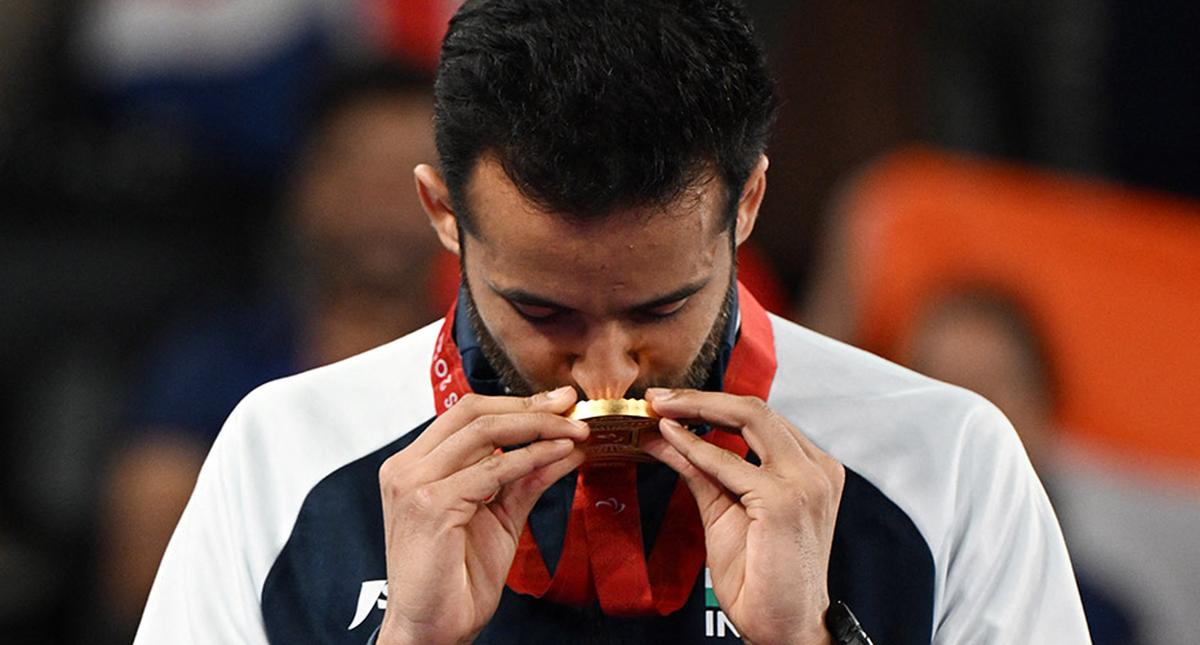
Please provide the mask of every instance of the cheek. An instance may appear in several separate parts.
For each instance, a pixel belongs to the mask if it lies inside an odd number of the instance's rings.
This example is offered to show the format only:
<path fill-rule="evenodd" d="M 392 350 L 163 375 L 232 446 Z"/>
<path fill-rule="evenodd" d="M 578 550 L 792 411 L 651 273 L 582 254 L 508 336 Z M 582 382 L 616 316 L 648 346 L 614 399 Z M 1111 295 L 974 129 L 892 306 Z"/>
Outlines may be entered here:
<path fill-rule="evenodd" d="M 671 337 L 666 344 L 664 363 L 666 367 L 657 374 L 676 379 L 689 371 L 704 350 L 711 351 L 707 344 L 723 335 L 730 320 L 722 315 L 726 302 L 726 290 L 721 290 L 714 293 L 708 293 L 694 315 L 681 322 L 680 326 L 671 333 Z"/>
<path fill-rule="evenodd" d="M 491 335 L 521 374 L 536 385 L 548 385 L 555 381 L 556 364 L 565 361 L 561 343 L 553 336 L 541 332 L 510 309 L 508 305 L 501 301 L 484 304 L 477 301 L 477 305 Z"/>
<path fill-rule="evenodd" d="M 703 331 L 697 329 L 698 325 L 682 324 L 663 325 L 644 334 L 643 352 L 649 369 L 655 376 L 661 376 L 678 373 L 689 366 L 705 340 L 707 328 Z"/>
<path fill-rule="evenodd" d="M 566 355 L 562 348 L 553 338 L 539 332 L 518 320 L 511 332 L 497 338 L 513 363 L 525 376 L 539 382 L 545 381 L 556 372 L 555 365 L 566 361 Z"/>

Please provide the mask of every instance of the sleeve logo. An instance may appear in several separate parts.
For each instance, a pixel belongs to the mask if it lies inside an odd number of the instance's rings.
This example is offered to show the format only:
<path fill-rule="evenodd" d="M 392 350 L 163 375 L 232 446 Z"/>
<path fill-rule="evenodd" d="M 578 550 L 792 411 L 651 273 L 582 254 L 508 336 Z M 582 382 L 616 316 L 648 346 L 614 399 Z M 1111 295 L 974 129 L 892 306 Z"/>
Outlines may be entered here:
<path fill-rule="evenodd" d="M 362 624 L 374 608 L 385 610 L 387 605 L 387 595 L 386 580 L 369 580 L 361 583 L 356 612 L 347 630 L 352 630 Z"/>

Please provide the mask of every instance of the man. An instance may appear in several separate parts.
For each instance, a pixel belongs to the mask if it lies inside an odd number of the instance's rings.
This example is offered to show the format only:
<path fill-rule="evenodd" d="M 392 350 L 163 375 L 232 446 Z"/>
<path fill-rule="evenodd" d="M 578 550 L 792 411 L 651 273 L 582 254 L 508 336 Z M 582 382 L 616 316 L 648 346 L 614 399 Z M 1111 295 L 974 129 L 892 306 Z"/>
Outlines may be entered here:
<path fill-rule="evenodd" d="M 1061 430 L 1054 416 L 1061 385 L 1051 358 L 1030 307 L 1017 294 L 986 284 L 976 284 L 946 293 L 928 305 L 900 343 L 902 361 L 930 376 L 965 387 L 986 396 L 1010 418 L 1033 465 L 1058 510 L 1065 508 L 1060 488 L 1062 483 Z M 1076 575 L 1085 614 L 1094 645 L 1136 644 L 1134 616 L 1115 590 L 1099 584 L 1083 568 L 1076 567 Z M 1071 522 L 1064 522 L 1066 538 L 1071 539 Z"/>
<path fill-rule="evenodd" d="M 768 315 L 735 281 L 734 249 L 749 236 L 766 189 L 765 141 L 773 112 L 773 92 L 744 12 L 730 0 L 484 0 L 467 2 L 450 25 L 439 66 L 435 121 L 440 165 L 415 168 L 418 193 L 441 242 L 461 257 L 464 288 L 446 320 L 342 363 L 268 385 L 249 395 L 227 421 L 168 550 L 146 611 L 138 642 L 633 642 L 738 640 L 760 643 L 867 642 L 845 606 L 853 607 L 868 635 L 882 643 L 1082 643 L 1088 640 L 1065 549 L 1052 512 L 1009 423 L 990 404 Z M 641 443 L 657 463 L 636 466 L 583 463 L 588 427 L 564 416 L 582 398 L 645 397 L 661 420 L 661 434 Z"/>
<path fill-rule="evenodd" d="M 105 498 L 100 581 L 105 615 L 113 626 L 113 643 L 131 641 L 164 549 L 192 491 L 200 467 L 223 422 L 240 399 L 264 382 L 354 355 L 423 326 L 435 312 L 435 296 L 453 300 L 453 287 L 445 297 L 430 287 L 429 271 L 441 249 L 432 237 L 407 173 L 393 168 L 409 168 L 435 154 L 432 130 L 432 87 L 429 79 L 391 64 L 380 63 L 336 71 L 323 86 L 314 102 L 308 135 L 287 186 L 281 236 L 287 239 L 280 278 L 245 301 L 200 309 L 204 315 L 173 326 L 156 342 L 127 419 L 131 427 L 113 464 Z"/>

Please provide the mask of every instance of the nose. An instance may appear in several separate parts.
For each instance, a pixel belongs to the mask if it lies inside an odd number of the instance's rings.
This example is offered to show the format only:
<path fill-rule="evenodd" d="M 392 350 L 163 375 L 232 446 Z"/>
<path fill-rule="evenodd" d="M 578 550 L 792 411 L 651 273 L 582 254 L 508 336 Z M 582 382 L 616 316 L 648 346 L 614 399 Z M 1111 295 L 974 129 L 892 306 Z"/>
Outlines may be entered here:
<path fill-rule="evenodd" d="M 610 398 L 620 398 L 636 381 L 639 374 L 638 353 L 635 339 L 616 322 L 611 322 L 598 329 L 588 337 L 582 351 L 572 359 L 571 377 L 589 399 Z"/>

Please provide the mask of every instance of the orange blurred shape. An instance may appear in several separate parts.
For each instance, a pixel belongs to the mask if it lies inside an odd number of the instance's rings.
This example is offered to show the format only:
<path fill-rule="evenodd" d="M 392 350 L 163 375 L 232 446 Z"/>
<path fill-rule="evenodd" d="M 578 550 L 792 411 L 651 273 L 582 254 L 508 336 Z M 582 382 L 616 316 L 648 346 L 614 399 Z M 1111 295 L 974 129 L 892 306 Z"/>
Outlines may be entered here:
<path fill-rule="evenodd" d="M 846 209 L 853 291 L 861 298 L 856 337 L 870 350 L 894 358 L 923 306 L 962 286 L 988 284 L 1017 295 L 1038 327 L 1059 386 L 1056 416 L 1071 435 L 1131 463 L 1200 472 L 1200 204 L 1178 198 L 912 147 L 890 155 L 867 170 L 849 195 Z"/>
<path fill-rule="evenodd" d="M 774 313 L 787 312 L 790 306 L 786 290 L 766 256 L 751 238 L 738 247 L 737 255 L 738 259 L 737 278 L 754 296 L 767 311 Z"/>

